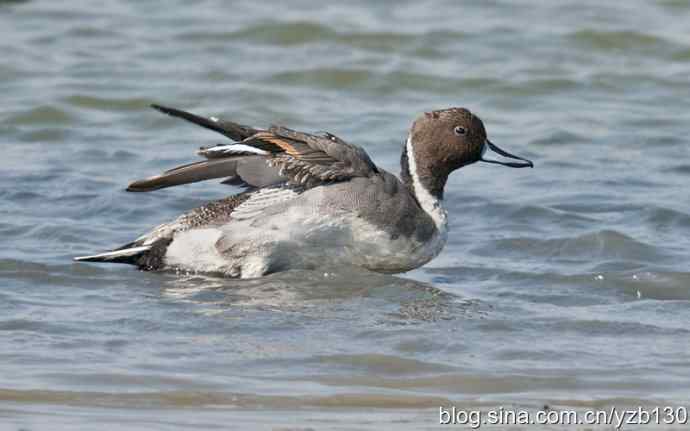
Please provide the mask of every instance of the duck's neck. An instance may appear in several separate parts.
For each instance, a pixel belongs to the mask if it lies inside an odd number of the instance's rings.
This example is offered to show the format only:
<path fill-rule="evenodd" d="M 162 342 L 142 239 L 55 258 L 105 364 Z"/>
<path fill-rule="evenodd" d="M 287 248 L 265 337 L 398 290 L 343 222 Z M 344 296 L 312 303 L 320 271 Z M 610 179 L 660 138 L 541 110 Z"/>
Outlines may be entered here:
<path fill-rule="evenodd" d="M 408 137 L 403 152 L 401 160 L 401 179 L 412 191 L 422 209 L 431 217 L 439 231 L 447 231 L 447 213 L 443 205 L 443 191 L 448 175 L 444 169 L 435 169 L 433 165 L 425 162 L 415 153 L 411 138 L 412 137 Z"/>

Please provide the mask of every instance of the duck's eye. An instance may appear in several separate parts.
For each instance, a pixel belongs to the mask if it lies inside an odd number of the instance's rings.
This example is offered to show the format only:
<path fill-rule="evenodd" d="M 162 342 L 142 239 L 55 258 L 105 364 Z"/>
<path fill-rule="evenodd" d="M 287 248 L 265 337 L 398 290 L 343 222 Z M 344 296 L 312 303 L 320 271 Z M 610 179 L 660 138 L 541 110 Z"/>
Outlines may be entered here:
<path fill-rule="evenodd" d="M 454 129 L 454 133 L 459 136 L 461 135 L 465 135 L 466 133 L 466 129 L 460 126 L 456 126 Z"/>

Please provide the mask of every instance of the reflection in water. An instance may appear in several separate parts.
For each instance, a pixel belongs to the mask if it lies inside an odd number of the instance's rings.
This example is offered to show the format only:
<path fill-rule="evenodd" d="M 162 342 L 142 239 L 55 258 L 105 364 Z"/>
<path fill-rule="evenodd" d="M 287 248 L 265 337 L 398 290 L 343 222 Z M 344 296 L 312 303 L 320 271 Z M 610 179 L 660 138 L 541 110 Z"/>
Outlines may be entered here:
<path fill-rule="evenodd" d="M 339 268 L 334 270 L 320 271 L 291 270 L 261 278 L 244 280 L 200 275 L 175 276 L 167 279 L 162 290 L 164 296 L 205 306 L 205 313 L 210 314 L 220 313 L 231 308 L 250 308 L 278 312 L 323 313 L 324 309 L 340 310 L 361 307 L 364 302 L 373 309 L 390 310 L 381 317 L 390 323 L 413 323 L 417 321 L 433 321 L 441 319 L 451 319 L 484 313 L 478 301 L 465 299 L 455 294 L 444 291 L 428 283 L 400 277 L 370 272 L 357 268 Z"/>

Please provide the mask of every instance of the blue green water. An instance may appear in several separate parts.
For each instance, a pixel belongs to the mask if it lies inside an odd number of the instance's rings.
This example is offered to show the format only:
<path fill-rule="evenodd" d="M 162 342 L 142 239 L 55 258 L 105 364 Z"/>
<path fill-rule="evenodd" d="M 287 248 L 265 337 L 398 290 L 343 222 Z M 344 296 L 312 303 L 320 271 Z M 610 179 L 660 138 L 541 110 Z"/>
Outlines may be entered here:
<path fill-rule="evenodd" d="M 438 429 L 438 405 L 478 408 L 519 406 L 591 409 L 619 406 L 690 406 L 690 222 L 688 133 L 690 122 L 690 3 L 683 1 L 495 1 L 295 2 L 271 5 L 254 2 L 115 1 L 0 1 L 0 316 L 0 429 Z M 196 148 L 221 142 L 220 136 L 165 117 L 147 108 L 153 101 L 258 126 L 275 123 L 309 131 L 327 130 L 364 147 L 379 165 L 395 172 L 409 123 L 423 110 L 464 105 L 483 118 L 492 141 L 535 162 L 534 170 L 513 170 L 487 165 L 466 167 L 452 176 L 446 192 L 451 228 L 450 240 L 441 255 L 425 267 L 399 277 L 295 272 L 247 281 L 137 271 L 130 267 L 74 264 L 71 257 L 123 244 L 163 221 L 236 190 L 213 181 L 139 195 L 123 192 L 128 182 L 195 159 Z"/>

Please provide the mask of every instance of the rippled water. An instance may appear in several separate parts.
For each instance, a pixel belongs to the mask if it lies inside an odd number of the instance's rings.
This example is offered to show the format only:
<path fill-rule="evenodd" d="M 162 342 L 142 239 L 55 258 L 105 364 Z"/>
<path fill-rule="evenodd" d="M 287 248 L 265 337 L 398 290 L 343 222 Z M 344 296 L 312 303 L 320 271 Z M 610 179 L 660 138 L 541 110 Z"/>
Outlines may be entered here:
<path fill-rule="evenodd" d="M 0 423 L 3 429 L 207 429 L 217 427 L 248 429 L 436 429 L 440 404 L 479 409 L 500 406 L 593 408 L 690 404 L 690 227 L 688 133 L 690 122 L 690 4 L 683 0 L 610 2 L 579 1 L 363 2 L 328 6 L 316 1 L 293 2 L 290 6 L 208 0 L 203 2 L 0 1 L 0 93 L 0 178 Z M 426 267 L 398 277 L 348 273 L 287 273 L 249 281 L 139 272 L 129 267 L 73 264 L 70 257 L 119 245 L 188 209 L 233 191 L 211 182 L 144 194 L 124 193 L 127 182 L 194 159 L 195 148 L 220 142 L 218 136 L 160 115 L 146 107 L 154 101 L 258 125 L 278 123 L 308 130 L 328 130 L 365 147 L 381 166 L 396 171 L 400 149 L 411 119 L 423 110 L 461 105 L 481 115 L 493 142 L 536 161 L 535 170 L 512 170 L 488 165 L 466 167 L 452 177 L 446 193 L 452 232 L 445 251 Z"/>

